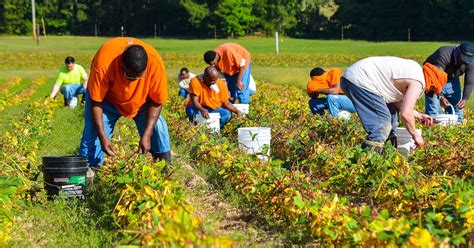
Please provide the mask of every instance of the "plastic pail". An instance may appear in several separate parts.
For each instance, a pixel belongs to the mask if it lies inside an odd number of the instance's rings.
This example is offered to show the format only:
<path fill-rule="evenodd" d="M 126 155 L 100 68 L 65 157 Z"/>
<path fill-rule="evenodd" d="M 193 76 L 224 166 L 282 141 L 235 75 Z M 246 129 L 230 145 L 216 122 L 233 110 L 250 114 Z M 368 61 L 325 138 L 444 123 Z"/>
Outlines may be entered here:
<path fill-rule="evenodd" d="M 249 112 L 249 104 L 233 104 L 235 108 L 236 107 L 238 110 L 242 111 L 246 116 Z"/>
<path fill-rule="evenodd" d="M 244 128 L 238 128 L 238 135 L 239 147 L 243 149 L 246 152 L 250 154 L 255 154 L 262 153 L 264 146 L 270 147 L 271 139 L 271 128 L 267 127 L 248 127 Z M 270 149 L 268 149 L 266 156 L 270 156 Z"/>
<path fill-rule="evenodd" d="M 404 156 L 406 156 L 416 148 L 415 142 L 412 138 L 411 134 L 404 128 L 399 127 L 396 132 L 397 138 L 397 147 Z M 417 133 L 421 135 L 421 129 L 416 129 Z"/>
<path fill-rule="evenodd" d="M 348 111 L 343 110 L 341 111 L 340 111 L 337 117 L 340 119 L 350 119 L 351 117 L 351 113 Z"/>
<path fill-rule="evenodd" d="M 196 115 L 195 119 L 198 123 L 207 125 L 209 128 L 213 129 L 214 132 L 218 133 L 220 130 L 220 114 L 218 113 L 209 113 L 209 119 L 205 119 L 201 114 Z"/>
<path fill-rule="evenodd" d="M 451 105 L 450 105 L 446 107 L 451 107 L 452 113 L 453 114 L 442 114 L 434 115 L 433 117 L 440 125 L 445 126 L 453 126 L 457 124 L 458 124 L 458 117 L 455 113 L 455 110 L 453 106 Z"/>
<path fill-rule="evenodd" d="M 56 195 L 60 192 L 68 197 L 76 197 L 81 199 L 85 199 L 85 193 L 87 181 L 86 178 L 88 169 L 86 157 L 74 156 L 46 156 L 42 157 L 45 188 L 49 196 Z"/>

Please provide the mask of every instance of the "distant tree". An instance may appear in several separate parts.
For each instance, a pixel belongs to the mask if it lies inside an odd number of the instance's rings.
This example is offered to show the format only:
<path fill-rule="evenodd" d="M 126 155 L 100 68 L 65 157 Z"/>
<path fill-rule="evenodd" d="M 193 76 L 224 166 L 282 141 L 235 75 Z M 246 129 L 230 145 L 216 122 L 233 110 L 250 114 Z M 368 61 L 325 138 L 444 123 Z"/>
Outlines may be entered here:
<path fill-rule="evenodd" d="M 19 35 L 24 34 L 31 33 L 32 28 L 31 19 L 31 0 L 4 0 L 0 2 L 0 33 L 13 34 Z"/>
<path fill-rule="evenodd" d="M 217 9 L 215 13 L 216 18 L 214 19 L 219 23 L 215 25 L 218 27 L 225 36 L 243 36 L 250 30 L 256 19 L 252 12 L 252 8 L 255 2 L 254 0 L 223 0 L 219 2 Z"/>

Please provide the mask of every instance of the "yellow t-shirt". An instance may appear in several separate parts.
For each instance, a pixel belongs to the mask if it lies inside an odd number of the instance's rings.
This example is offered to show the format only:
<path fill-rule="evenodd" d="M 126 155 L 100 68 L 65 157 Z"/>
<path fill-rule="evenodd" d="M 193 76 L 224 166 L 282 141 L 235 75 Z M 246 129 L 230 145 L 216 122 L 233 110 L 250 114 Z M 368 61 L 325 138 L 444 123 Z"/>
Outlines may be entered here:
<path fill-rule="evenodd" d="M 68 84 L 82 84 L 87 77 L 87 74 L 85 70 L 82 66 L 78 64 L 74 64 L 74 68 L 71 72 L 69 70 L 66 65 L 65 65 L 60 68 L 58 76 L 56 80 L 56 84 L 61 84 L 59 85 Z"/>

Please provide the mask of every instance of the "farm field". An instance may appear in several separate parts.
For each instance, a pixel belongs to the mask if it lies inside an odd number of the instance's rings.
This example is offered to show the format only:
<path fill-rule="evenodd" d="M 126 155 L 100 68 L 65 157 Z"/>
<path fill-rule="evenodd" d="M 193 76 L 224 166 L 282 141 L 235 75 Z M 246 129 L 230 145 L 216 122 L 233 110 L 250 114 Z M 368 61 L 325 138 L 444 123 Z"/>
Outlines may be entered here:
<path fill-rule="evenodd" d="M 125 245 L 228 246 L 273 246 L 291 244 L 330 245 L 408 245 L 429 247 L 436 245 L 473 245 L 474 235 L 473 183 L 474 159 L 473 115 L 474 100 L 469 101 L 465 124 L 451 129 L 438 126 L 421 128 L 428 144 L 406 159 L 391 147 L 383 156 L 363 151 L 359 145 L 365 134 L 360 124 L 356 119 L 346 121 L 311 115 L 307 106 L 307 97 L 304 91 L 310 68 L 317 66 L 336 66 L 345 68 L 359 59 L 373 55 L 393 55 L 415 59 L 420 62 L 438 47 L 449 43 L 414 43 L 396 42 L 374 43 L 359 41 L 318 41 L 283 38 L 278 57 L 274 53 L 274 40 L 270 38 L 244 38 L 236 40 L 198 40 L 144 39 L 154 46 L 163 57 L 167 68 L 171 98 L 163 111 L 169 125 L 174 157 L 173 167 L 167 167 L 162 163 L 152 163 L 148 157 L 132 155 L 137 148 L 138 138 L 133 122 L 122 119 L 116 127 L 113 141 L 119 151 L 116 160 L 109 160 L 97 171 L 93 189 L 85 203 L 49 202 L 42 191 L 41 155 L 76 155 L 83 129 L 83 106 L 72 110 L 62 107 L 62 98 L 48 99 L 57 71 L 67 54 L 76 57 L 76 62 L 88 68 L 94 53 L 107 38 L 73 37 L 49 37 L 38 46 L 28 37 L 0 37 L 0 176 L 0 246 L 64 247 Z M 174 77 L 182 66 L 186 66 L 198 74 L 205 68 L 202 53 L 226 41 L 236 41 L 248 48 L 253 57 L 253 74 L 258 82 L 258 91 L 252 99 L 251 112 L 245 119 L 233 118 L 217 136 L 202 128 L 191 126 L 185 117 L 183 102 L 178 96 Z M 243 153 L 237 146 L 237 127 L 266 126 L 272 128 L 271 156 L 268 162 Z"/>

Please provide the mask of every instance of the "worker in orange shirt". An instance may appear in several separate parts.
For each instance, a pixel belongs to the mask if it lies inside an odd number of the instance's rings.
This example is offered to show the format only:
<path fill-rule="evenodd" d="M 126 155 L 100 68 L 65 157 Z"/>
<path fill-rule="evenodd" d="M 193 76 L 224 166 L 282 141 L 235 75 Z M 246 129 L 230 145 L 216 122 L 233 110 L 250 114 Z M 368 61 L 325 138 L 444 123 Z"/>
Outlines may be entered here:
<path fill-rule="evenodd" d="M 307 82 L 307 95 L 311 98 L 308 103 L 313 114 L 318 114 L 323 115 L 326 109 L 328 110 L 330 115 L 334 117 L 339 117 L 342 110 L 352 113 L 356 112 L 352 103 L 348 97 L 344 95 L 344 93 L 340 87 L 340 81 L 343 74 L 343 71 L 338 68 L 331 68 L 326 71 L 319 67 L 318 67 L 311 70 L 310 75 L 311 79 Z M 320 97 L 321 94 L 326 95 L 326 97 Z"/>
<path fill-rule="evenodd" d="M 250 95 L 254 93 L 249 88 L 251 77 L 251 73 L 252 63 L 250 53 L 242 46 L 236 43 L 224 43 L 211 51 L 207 51 L 204 55 L 204 60 L 207 64 L 216 66 L 218 70 L 219 70 L 224 74 L 231 97 L 230 101 L 234 103 L 237 98 L 241 104 L 242 103 L 246 104 L 250 103 Z"/>
<path fill-rule="evenodd" d="M 161 57 L 153 47 L 135 38 L 120 37 L 109 40 L 97 52 L 92 62 L 88 86 L 85 110 L 85 124 L 79 154 L 88 158 L 89 166 L 94 167 L 100 166 L 103 162 L 105 154 L 115 157 L 115 150 L 111 140 L 112 135 L 116 121 L 122 116 L 134 120 L 141 138 L 138 147 L 138 152 L 144 154 L 150 152 L 156 159 L 165 160 L 169 163 L 171 162 L 170 143 L 167 124 L 164 118 L 160 113 L 168 97 L 167 78 L 164 65 Z"/>
<path fill-rule="evenodd" d="M 204 118 L 209 119 L 209 113 L 220 113 L 220 126 L 221 128 L 232 118 L 231 111 L 239 117 L 243 116 L 243 112 L 234 107 L 229 100 L 230 96 L 225 82 L 219 78 L 220 74 L 214 66 L 210 66 L 205 69 L 204 74 L 194 77 L 191 81 L 189 89 L 190 98 L 187 103 L 186 112 L 189 119 L 192 121 L 199 112 Z"/>

